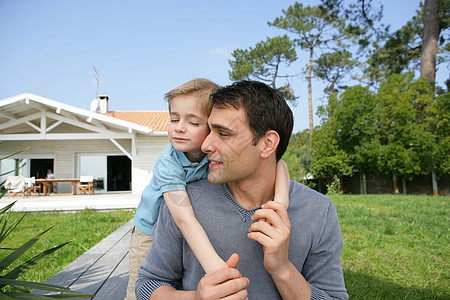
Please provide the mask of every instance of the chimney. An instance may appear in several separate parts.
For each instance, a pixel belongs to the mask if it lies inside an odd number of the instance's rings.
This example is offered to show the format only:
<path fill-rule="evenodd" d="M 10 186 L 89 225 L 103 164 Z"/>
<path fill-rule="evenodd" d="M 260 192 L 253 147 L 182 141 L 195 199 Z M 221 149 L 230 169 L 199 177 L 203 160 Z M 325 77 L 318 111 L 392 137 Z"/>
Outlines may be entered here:
<path fill-rule="evenodd" d="M 104 114 L 108 113 L 108 101 L 109 97 L 106 95 L 100 95 L 98 96 L 99 100 L 99 107 L 100 113 Z"/>

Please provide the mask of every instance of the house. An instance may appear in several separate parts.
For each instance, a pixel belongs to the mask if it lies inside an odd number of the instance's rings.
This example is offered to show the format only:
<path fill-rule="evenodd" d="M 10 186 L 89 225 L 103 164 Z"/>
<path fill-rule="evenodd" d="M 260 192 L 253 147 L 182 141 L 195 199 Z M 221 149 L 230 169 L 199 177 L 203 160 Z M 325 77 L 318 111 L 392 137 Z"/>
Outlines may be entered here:
<path fill-rule="evenodd" d="M 56 178 L 77 178 L 83 175 L 92 175 L 95 179 L 95 192 L 132 191 L 133 194 L 140 194 L 150 180 L 154 163 L 168 142 L 168 131 L 169 113 L 165 111 L 108 111 L 108 96 L 99 96 L 98 102 L 92 103 L 91 110 L 79 108 L 29 93 L 24 93 L 0 101 L 0 158 L 22 150 L 26 150 L 0 161 L 0 175 L 21 166 L 15 173 L 26 177 L 45 178 L 48 169 L 52 169 Z M 70 192 L 71 184 L 58 183 L 58 193 Z"/>

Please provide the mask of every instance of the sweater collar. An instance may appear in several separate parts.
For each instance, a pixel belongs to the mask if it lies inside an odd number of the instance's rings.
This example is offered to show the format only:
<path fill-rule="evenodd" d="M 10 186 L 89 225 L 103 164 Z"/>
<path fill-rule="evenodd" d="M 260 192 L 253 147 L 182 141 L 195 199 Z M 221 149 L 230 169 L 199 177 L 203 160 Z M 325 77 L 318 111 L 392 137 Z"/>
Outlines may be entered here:
<path fill-rule="evenodd" d="M 227 184 L 221 184 L 221 189 L 224 195 L 235 209 L 240 216 L 243 222 L 245 222 L 250 221 L 255 211 L 261 208 L 260 206 L 252 209 L 248 210 L 242 207 L 231 194 L 228 189 L 226 185 Z"/>

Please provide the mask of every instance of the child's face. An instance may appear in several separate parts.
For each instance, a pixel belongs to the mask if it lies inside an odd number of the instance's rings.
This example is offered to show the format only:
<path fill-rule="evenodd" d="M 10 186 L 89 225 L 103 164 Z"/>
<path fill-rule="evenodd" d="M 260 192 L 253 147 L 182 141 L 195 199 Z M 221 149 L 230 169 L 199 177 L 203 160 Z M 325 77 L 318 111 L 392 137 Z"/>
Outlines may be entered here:
<path fill-rule="evenodd" d="M 201 150 L 201 146 L 204 140 L 209 133 L 209 129 L 207 121 L 208 117 L 200 108 L 198 101 L 195 97 L 182 95 L 174 98 L 170 101 L 170 120 L 168 132 L 170 142 L 176 150 L 184 152 L 187 158 L 192 162 L 198 162 L 204 157 L 204 153 Z"/>

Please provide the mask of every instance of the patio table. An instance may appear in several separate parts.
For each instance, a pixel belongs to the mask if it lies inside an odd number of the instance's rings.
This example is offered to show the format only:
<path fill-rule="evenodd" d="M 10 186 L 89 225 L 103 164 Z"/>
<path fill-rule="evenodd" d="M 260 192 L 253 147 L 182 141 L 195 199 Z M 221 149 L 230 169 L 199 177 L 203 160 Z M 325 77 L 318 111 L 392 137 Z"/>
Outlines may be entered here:
<path fill-rule="evenodd" d="M 35 181 L 36 183 L 41 185 L 42 187 L 43 195 L 45 196 L 47 192 L 46 189 L 47 185 L 51 183 L 60 182 L 70 182 L 72 185 L 72 193 L 70 194 L 74 195 L 74 187 L 76 192 L 77 190 L 78 192 L 78 184 L 80 181 L 80 179 L 36 179 Z"/>

